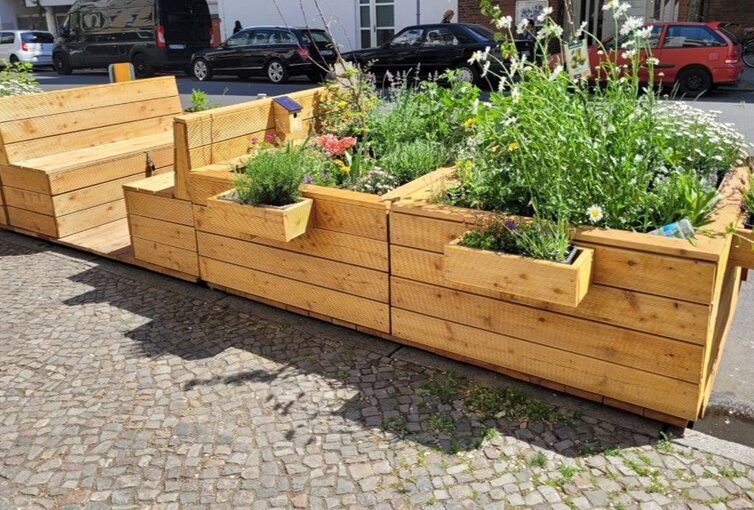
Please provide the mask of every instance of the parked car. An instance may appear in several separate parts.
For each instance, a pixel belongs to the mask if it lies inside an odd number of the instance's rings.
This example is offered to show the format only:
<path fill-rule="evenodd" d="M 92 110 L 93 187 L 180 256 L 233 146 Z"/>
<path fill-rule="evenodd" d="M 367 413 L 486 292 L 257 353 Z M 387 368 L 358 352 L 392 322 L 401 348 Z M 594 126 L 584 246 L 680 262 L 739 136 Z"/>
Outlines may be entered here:
<path fill-rule="evenodd" d="M 26 31 L 0 31 L 0 65 L 4 65 L 16 63 L 25 63 L 34 66 L 52 66 L 52 52 L 54 41 L 54 37 L 51 33 L 44 31 L 28 30 Z"/>
<path fill-rule="evenodd" d="M 191 62 L 191 55 L 197 50 L 209 47 L 212 34 L 212 24 L 207 0 L 76 0 L 68 13 L 53 51 L 53 62 L 59 74 L 69 74 L 76 68 L 102 68 L 114 63 L 131 61 L 138 76 L 149 76 L 159 69 L 188 69 Z"/>
<path fill-rule="evenodd" d="M 498 48 L 499 44 L 494 37 L 494 32 L 480 25 L 461 23 L 446 23 L 409 26 L 401 31 L 381 47 L 359 50 L 343 54 L 344 59 L 365 67 L 379 76 L 385 75 L 388 71 L 393 74 L 411 72 L 418 73 L 421 77 L 442 73 L 448 70 L 457 70 L 461 79 L 471 82 L 477 82 L 482 74 L 482 69 L 479 63 L 472 64 L 468 62 L 473 53 L 491 47 L 496 58 L 489 59 L 492 66 L 499 67 L 495 71 L 499 71 L 501 56 Z M 525 41 L 516 41 L 519 52 L 524 51 Z"/>
<path fill-rule="evenodd" d="M 307 76 L 313 81 L 320 81 L 326 73 L 325 69 L 336 61 L 337 57 L 333 42 L 325 31 L 320 29 L 298 28 L 276 26 L 272 27 L 250 27 L 235 34 L 217 48 L 201 50 L 192 56 L 192 72 L 195 78 L 201 81 L 210 80 L 214 74 L 233 74 L 243 79 L 256 75 L 265 76 L 271 83 L 284 83 L 290 76 L 301 75 Z"/>
<path fill-rule="evenodd" d="M 677 85 L 680 94 L 696 96 L 722 84 L 734 84 L 738 82 L 744 70 L 741 44 L 736 37 L 715 22 L 700 23 L 684 22 L 649 23 L 652 28 L 650 43 L 652 56 L 658 59 L 659 63 L 655 68 L 655 81 L 667 85 Z M 605 41 L 605 47 L 609 50 L 607 55 L 598 55 L 599 47 L 593 46 L 590 50 L 590 62 L 596 76 L 597 68 L 604 59 L 617 59 L 619 64 L 625 63 L 620 50 L 615 55 L 615 40 Z M 645 83 L 650 80 L 645 69 L 641 77 Z M 619 47 L 626 41 L 627 35 L 617 40 Z"/>

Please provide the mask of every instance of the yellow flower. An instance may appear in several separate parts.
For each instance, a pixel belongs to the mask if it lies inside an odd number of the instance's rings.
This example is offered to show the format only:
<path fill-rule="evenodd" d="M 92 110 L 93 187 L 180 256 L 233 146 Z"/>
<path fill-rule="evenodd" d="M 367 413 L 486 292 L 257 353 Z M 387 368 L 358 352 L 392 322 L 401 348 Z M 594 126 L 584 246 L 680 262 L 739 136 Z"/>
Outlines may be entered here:
<path fill-rule="evenodd" d="M 339 160 L 335 160 L 335 163 L 339 168 L 342 173 L 347 175 L 351 173 L 350 172 L 351 168 L 344 163 L 343 161 Z"/>
<path fill-rule="evenodd" d="M 465 128 L 469 128 L 477 123 L 477 119 L 472 117 L 464 121 L 463 125 Z"/>
<path fill-rule="evenodd" d="M 519 149 L 520 147 L 519 143 L 514 141 L 508 144 L 508 151 L 511 152 L 512 152 Z"/>
<path fill-rule="evenodd" d="M 348 103 L 345 101 L 339 101 L 337 104 L 337 106 L 342 108 L 347 106 Z"/>

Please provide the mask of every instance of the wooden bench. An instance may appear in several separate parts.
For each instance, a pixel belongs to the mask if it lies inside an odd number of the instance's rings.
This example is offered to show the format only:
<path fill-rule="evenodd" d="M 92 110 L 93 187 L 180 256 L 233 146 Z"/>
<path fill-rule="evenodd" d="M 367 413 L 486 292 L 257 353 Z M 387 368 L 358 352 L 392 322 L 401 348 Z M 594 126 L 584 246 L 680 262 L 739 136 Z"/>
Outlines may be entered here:
<path fill-rule="evenodd" d="M 0 99 L 0 180 L 5 211 L 0 214 L 0 223 L 7 215 L 7 224 L 14 229 L 54 239 L 64 239 L 76 234 L 113 223 L 126 217 L 122 185 L 155 173 L 171 171 L 173 167 L 173 118 L 182 112 L 175 77 L 162 77 L 152 79 L 71 89 Z"/>

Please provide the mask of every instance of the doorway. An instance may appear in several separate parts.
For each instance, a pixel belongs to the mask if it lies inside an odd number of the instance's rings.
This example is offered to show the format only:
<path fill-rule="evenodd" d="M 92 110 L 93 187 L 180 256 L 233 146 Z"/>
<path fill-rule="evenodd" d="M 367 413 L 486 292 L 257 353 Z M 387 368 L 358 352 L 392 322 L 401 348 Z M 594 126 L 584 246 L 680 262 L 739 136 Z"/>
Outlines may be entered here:
<path fill-rule="evenodd" d="M 395 0 L 358 0 L 359 4 L 359 40 L 360 48 L 368 48 L 380 46 L 389 41 L 395 35 Z"/>

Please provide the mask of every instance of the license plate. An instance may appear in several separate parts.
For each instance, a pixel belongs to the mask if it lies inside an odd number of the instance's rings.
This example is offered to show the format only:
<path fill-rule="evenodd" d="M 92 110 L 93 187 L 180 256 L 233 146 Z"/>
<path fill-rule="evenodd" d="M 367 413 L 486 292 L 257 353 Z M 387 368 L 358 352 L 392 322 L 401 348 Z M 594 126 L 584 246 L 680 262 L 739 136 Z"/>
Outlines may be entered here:
<path fill-rule="evenodd" d="M 331 50 L 321 50 L 320 53 L 323 56 L 331 56 L 333 55 L 333 51 Z"/>
<path fill-rule="evenodd" d="M 183 44 L 170 44 L 169 47 L 169 49 L 185 49 L 187 45 Z"/>

